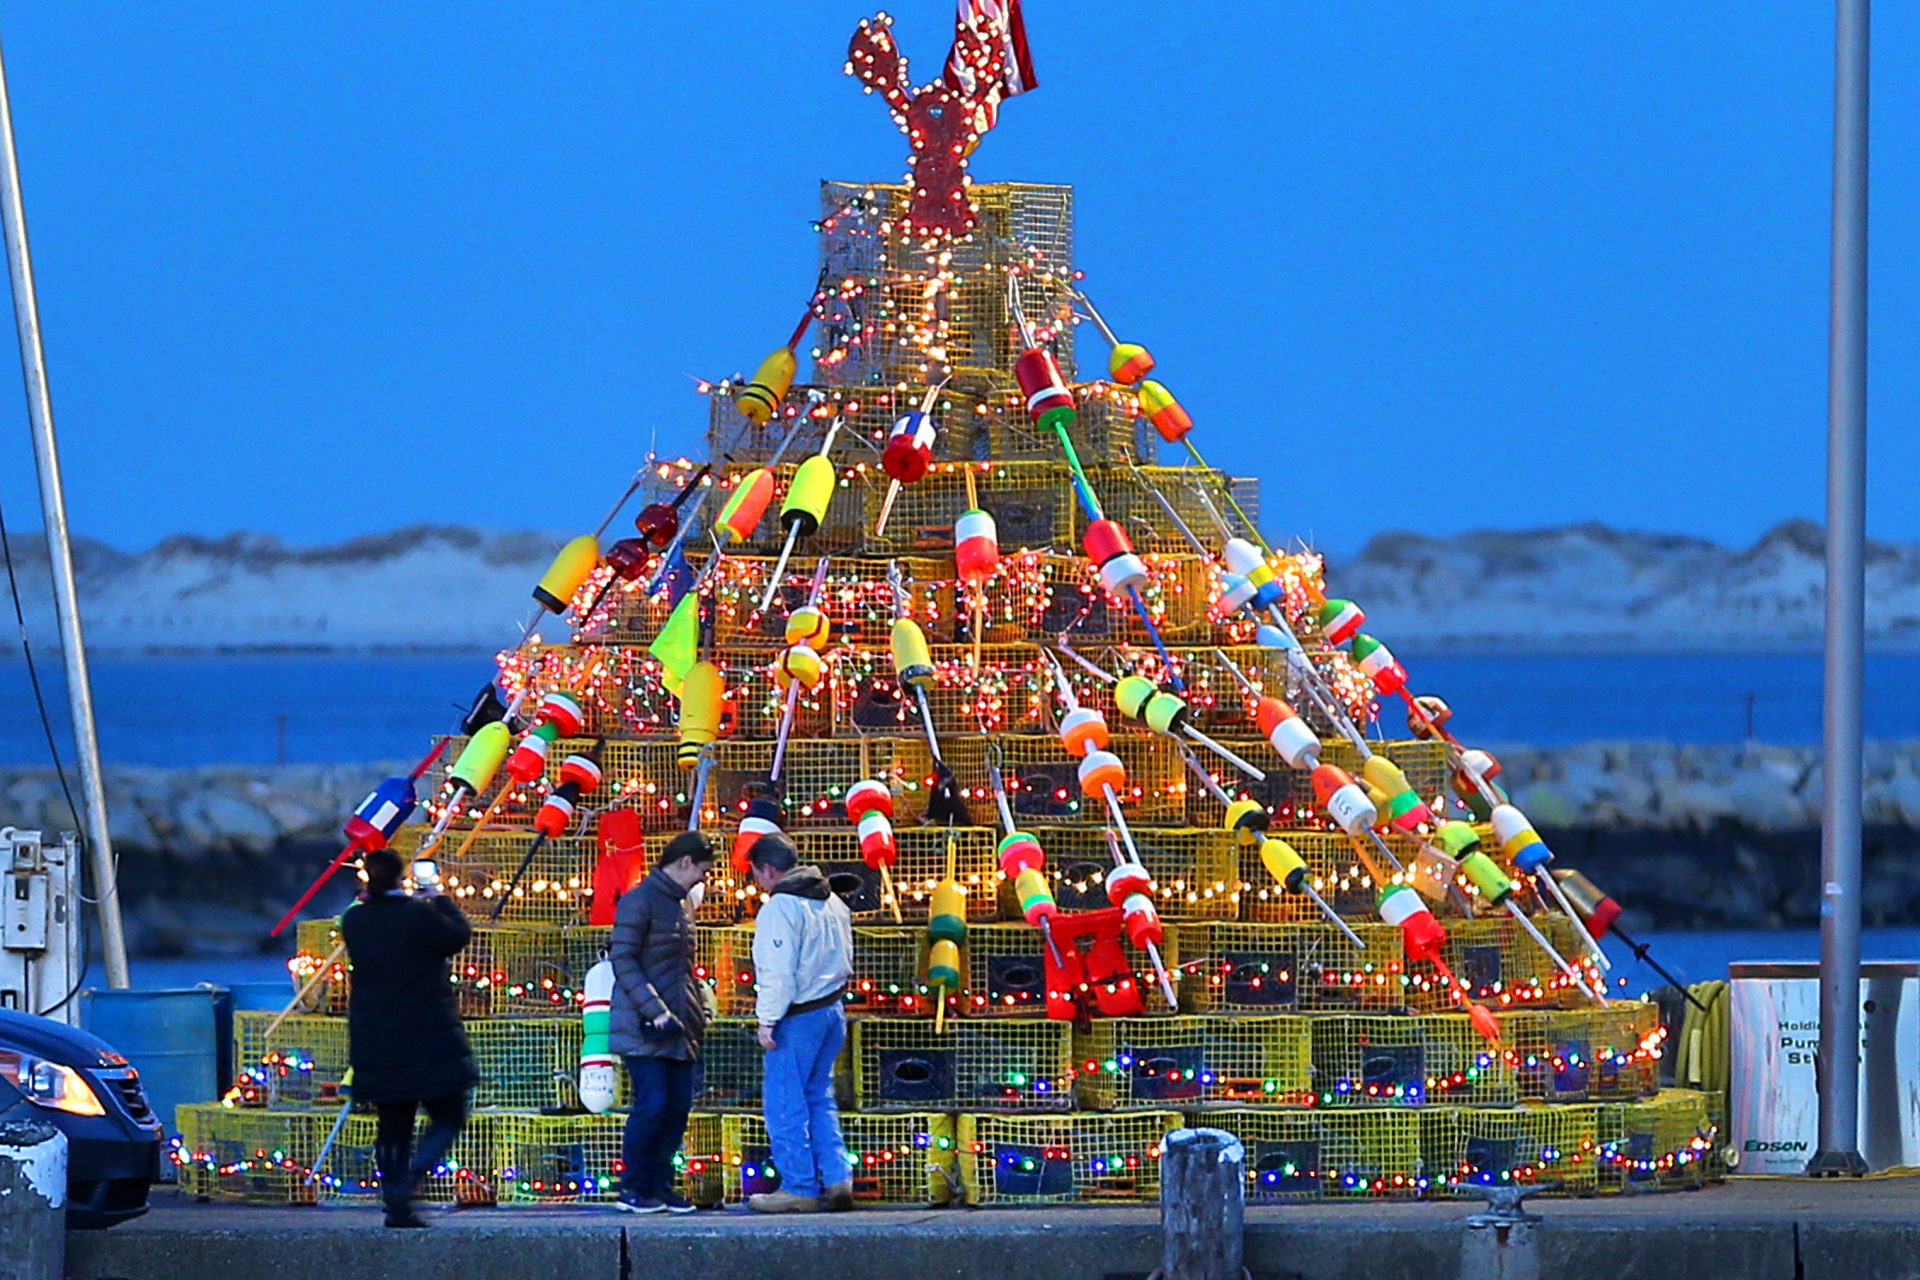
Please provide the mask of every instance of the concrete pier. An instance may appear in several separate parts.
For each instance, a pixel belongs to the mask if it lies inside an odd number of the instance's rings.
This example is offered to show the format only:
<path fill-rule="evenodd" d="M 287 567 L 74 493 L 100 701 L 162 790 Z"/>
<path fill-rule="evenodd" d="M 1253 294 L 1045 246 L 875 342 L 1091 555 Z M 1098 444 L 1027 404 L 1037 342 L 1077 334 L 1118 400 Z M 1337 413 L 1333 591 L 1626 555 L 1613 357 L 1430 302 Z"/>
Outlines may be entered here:
<path fill-rule="evenodd" d="M 1111 1280 L 1146 1277 L 1161 1261 L 1160 1209 L 1152 1205 L 1109 1208 L 892 1210 L 760 1219 L 738 1209 L 683 1217 L 631 1217 L 600 1207 L 434 1210 L 432 1231 L 384 1231 L 377 1208 L 260 1208 L 193 1204 L 159 1191 L 152 1214 L 111 1231 L 69 1234 L 68 1275 L 76 1280 L 155 1280 L 190 1275 L 271 1275 L 276 1280 L 337 1280 L 356 1275 L 406 1275 L 412 1280 L 625 1280 L 647 1276 L 830 1276 L 834 1280 Z M 1920 1179 L 1821 1182 L 1753 1180 L 1692 1192 L 1527 1203 L 1542 1220 L 1508 1246 L 1469 1237 L 1466 1220 L 1484 1204 L 1324 1204 L 1247 1208 L 1245 1263 L 1254 1280 L 1335 1280 L 1485 1276 L 1489 1248 L 1515 1247 L 1532 1255 L 1504 1258 L 1495 1274 L 1552 1276 L 1557 1280 L 1665 1280 L 1701 1276 L 1772 1280 L 1841 1276 L 1863 1280 L 1920 1276 Z"/>

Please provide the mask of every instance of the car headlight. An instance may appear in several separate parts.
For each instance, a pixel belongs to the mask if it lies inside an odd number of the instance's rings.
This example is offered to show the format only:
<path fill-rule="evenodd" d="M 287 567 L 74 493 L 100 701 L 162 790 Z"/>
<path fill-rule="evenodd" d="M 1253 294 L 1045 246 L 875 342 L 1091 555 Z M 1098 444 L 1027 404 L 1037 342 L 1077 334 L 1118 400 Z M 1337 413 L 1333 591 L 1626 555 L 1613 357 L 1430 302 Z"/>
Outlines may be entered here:
<path fill-rule="evenodd" d="M 90 1083 L 75 1068 L 14 1050 L 0 1049 L 0 1075 L 30 1100 L 42 1106 L 81 1116 L 104 1116 L 105 1109 Z"/>

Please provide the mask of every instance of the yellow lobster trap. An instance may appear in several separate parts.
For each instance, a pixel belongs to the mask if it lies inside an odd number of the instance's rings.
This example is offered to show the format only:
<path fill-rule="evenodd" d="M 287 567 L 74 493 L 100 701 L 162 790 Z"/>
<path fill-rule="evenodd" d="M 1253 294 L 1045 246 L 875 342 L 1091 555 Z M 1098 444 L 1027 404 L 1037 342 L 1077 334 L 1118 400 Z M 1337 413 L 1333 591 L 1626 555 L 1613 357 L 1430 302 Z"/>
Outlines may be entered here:
<path fill-rule="evenodd" d="M 1183 1124 L 1179 1112 L 1153 1111 L 1123 1114 L 1075 1113 L 1053 1116 L 959 1115 L 957 1133 L 959 1173 L 968 1204 L 982 1206 L 1028 1206 L 1075 1203 L 1152 1203 L 1159 1197 L 1159 1166 L 1165 1135 Z"/>
<path fill-rule="evenodd" d="M 863 1115 L 850 1113 L 840 1116 L 848 1160 L 848 1176 L 856 1202 L 865 1204 L 942 1205 L 958 1197 L 954 1117 L 942 1113 Z M 734 1115 L 724 1120 L 725 1200 L 736 1204 L 754 1195 L 781 1190 L 781 1175 L 775 1164 L 763 1119 L 756 1115 Z"/>

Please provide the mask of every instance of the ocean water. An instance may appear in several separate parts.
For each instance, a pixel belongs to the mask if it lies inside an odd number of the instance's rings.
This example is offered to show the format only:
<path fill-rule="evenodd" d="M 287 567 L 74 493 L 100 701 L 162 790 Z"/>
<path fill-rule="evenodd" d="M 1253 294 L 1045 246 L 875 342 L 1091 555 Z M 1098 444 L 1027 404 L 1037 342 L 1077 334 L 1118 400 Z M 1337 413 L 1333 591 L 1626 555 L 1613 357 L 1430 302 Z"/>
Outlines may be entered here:
<path fill-rule="evenodd" d="M 92 680 L 103 755 L 109 764 L 167 765 L 356 762 L 417 756 L 431 735 L 451 728 L 467 700 L 494 669 L 489 654 L 347 656 L 281 655 L 102 656 L 93 663 Z M 1702 744 L 1757 739 L 1787 744 L 1817 742 L 1820 733 L 1821 671 L 1818 654 L 1423 654 L 1402 653 L 1421 690 L 1445 696 L 1456 710 L 1455 727 L 1472 742 L 1552 745 L 1594 739 L 1658 739 Z M 1866 733 L 1875 738 L 1920 738 L 1920 653 L 1883 653 L 1868 656 Z M 25 666 L 17 658 L 0 664 L 0 767 L 44 762 L 48 754 L 31 701 Z M 57 655 L 41 664 L 63 749 L 70 740 Z"/>

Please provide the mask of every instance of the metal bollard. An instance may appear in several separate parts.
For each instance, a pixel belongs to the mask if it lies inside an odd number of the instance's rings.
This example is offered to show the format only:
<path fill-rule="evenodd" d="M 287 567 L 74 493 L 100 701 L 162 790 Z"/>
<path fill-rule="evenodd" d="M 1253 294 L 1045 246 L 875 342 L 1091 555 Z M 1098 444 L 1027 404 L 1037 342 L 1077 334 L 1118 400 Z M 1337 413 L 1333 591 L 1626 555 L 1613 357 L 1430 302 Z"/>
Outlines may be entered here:
<path fill-rule="evenodd" d="M 1244 1270 L 1245 1150 L 1238 1137 L 1217 1129 L 1182 1129 L 1167 1135 L 1160 1164 L 1162 1217 L 1164 1234 L 1162 1266 L 1155 1274 L 1162 1280 L 1241 1280 Z"/>
<path fill-rule="evenodd" d="M 1456 1188 L 1456 1194 L 1486 1199 L 1489 1210 L 1469 1216 L 1461 1256 L 1461 1275 L 1476 1280 L 1540 1280 L 1541 1274 L 1534 1231 L 1542 1218 L 1523 1209 L 1524 1200 L 1529 1196 L 1558 1188 L 1559 1183 L 1552 1181 L 1523 1186 L 1515 1184 L 1492 1186 L 1470 1185 Z"/>
<path fill-rule="evenodd" d="M 0 1122 L 0 1280 L 59 1280 L 64 1275 L 65 1209 L 67 1178 L 67 1138 L 57 1127 L 36 1118 Z"/>

